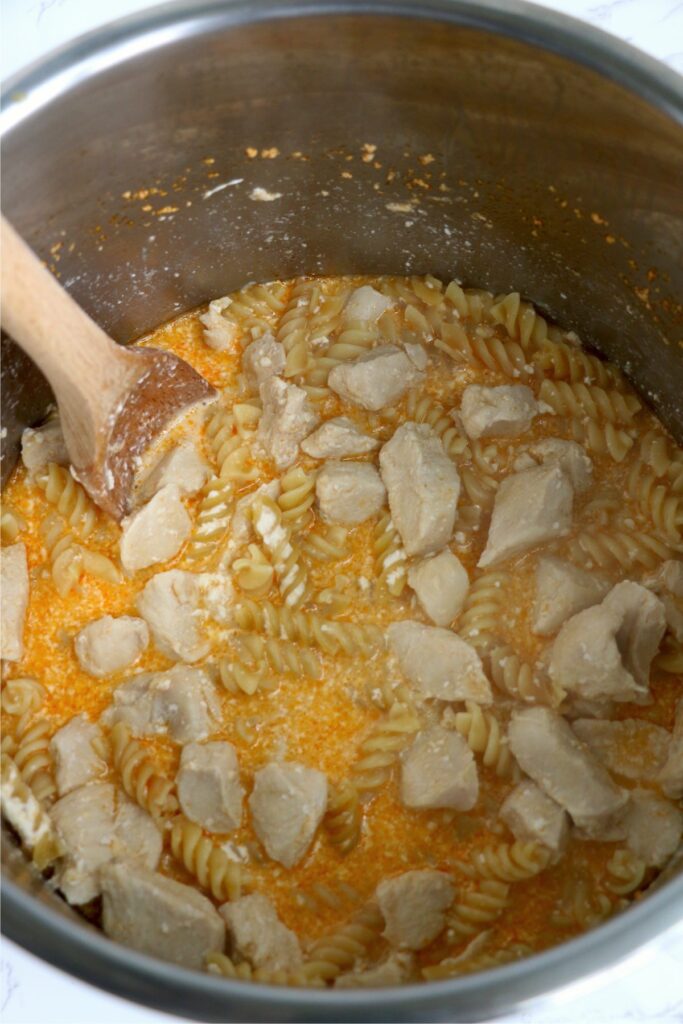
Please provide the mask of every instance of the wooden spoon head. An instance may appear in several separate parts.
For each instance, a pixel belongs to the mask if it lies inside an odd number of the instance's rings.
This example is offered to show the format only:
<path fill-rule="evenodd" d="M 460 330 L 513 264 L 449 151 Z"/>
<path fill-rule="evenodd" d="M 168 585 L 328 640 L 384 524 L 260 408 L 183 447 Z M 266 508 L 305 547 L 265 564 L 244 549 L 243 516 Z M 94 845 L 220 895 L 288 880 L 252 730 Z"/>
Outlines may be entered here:
<path fill-rule="evenodd" d="M 184 414 L 188 413 L 199 405 L 207 405 L 217 399 L 218 392 L 185 361 L 171 353 L 151 348 L 127 349 L 134 369 L 139 371 L 124 399 L 109 416 L 106 427 L 98 441 L 97 455 L 89 465 L 76 467 L 77 477 L 96 503 L 118 521 L 128 514 L 131 507 L 136 474 L 140 470 L 146 450 Z"/>

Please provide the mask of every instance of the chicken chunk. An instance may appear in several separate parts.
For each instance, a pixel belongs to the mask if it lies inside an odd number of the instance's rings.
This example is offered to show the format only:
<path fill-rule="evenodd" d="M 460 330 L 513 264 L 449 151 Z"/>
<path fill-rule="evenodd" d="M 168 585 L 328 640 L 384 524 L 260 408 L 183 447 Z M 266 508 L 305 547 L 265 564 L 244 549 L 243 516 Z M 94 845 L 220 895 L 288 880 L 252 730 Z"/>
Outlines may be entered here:
<path fill-rule="evenodd" d="M 668 757 L 660 772 L 658 780 L 663 792 L 668 796 L 675 799 L 683 798 L 683 698 L 677 704 L 674 727 L 671 737 Z"/>
<path fill-rule="evenodd" d="M 473 439 L 492 437 L 516 437 L 528 430 L 534 417 L 538 414 L 538 404 L 531 389 L 525 385 L 505 385 L 494 387 L 488 387 L 472 384 L 465 388 L 462 397 L 460 412 L 461 420 L 468 436 Z"/>
<path fill-rule="evenodd" d="M 581 445 L 574 441 L 557 438 L 547 438 L 531 444 L 527 450 L 536 461 L 546 466 L 556 465 L 563 470 L 570 480 L 576 494 L 580 494 L 587 490 L 592 482 L 592 461 Z"/>
<path fill-rule="evenodd" d="M 479 789 L 477 769 L 473 754 L 465 740 L 459 733 L 434 725 L 420 732 L 412 744 L 401 756 L 401 797 L 405 806 L 413 808 L 438 808 L 447 807 L 462 811 L 470 810 L 477 802 Z"/>
<path fill-rule="evenodd" d="M 486 546 L 477 564 L 481 567 L 495 565 L 548 541 L 556 539 L 568 533 L 571 527 L 573 492 L 570 480 L 558 465 L 534 467 L 504 478 L 497 491 Z"/>
<path fill-rule="evenodd" d="M 260 385 L 259 391 L 263 404 L 263 412 L 259 422 L 258 439 L 279 471 L 291 465 L 297 457 L 300 442 L 317 426 L 319 419 L 318 415 L 313 409 L 304 390 L 293 384 L 287 383 L 278 377 L 271 377 Z"/>
<path fill-rule="evenodd" d="M 295 763 L 278 763 L 272 762 L 256 772 L 254 778 L 254 785 L 249 801 L 255 831 L 271 858 L 290 868 L 300 861 L 307 851 L 325 812 L 327 803 L 327 780 L 324 773 Z"/>
<path fill-rule="evenodd" d="M 366 322 L 376 322 L 380 316 L 394 305 L 394 301 L 390 298 L 385 296 L 369 285 L 363 285 L 354 290 L 349 297 L 343 311 L 344 320 L 348 323 L 353 321 Z"/>
<path fill-rule="evenodd" d="M 620 701 L 649 701 L 649 669 L 666 627 L 664 609 L 660 600 L 646 588 L 629 580 L 616 585 L 598 606 L 579 612 L 563 625 L 552 648 L 549 665 L 550 677 L 563 689 L 589 699 L 605 697 Z"/>
<path fill-rule="evenodd" d="M 321 516 L 326 522 L 353 525 L 364 521 L 376 515 L 384 505 L 386 497 L 386 491 L 379 474 L 374 466 L 367 463 L 360 463 L 337 461 L 329 461 L 321 469 L 316 479 L 316 498 Z"/>
<path fill-rule="evenodd" d="M 101 756 L 103 745 L 103 734 L 98 726 L 90 722 L 84 713 L 73 717 L 52 736 L 49 746 L 54 765 L 57 788 L 60 797 L 77 788 L 100 778 L 107 773 L 108 766 Z"/>
<path fill-rule="evenodd" d="M 625 719 L 618 721 L 610 721 L 587 718 L 574 720 L 571 727 L 579 738 L 611 773 L 635 780 L 655 782 L 667 759 L 670 745 L 670 735 L 668 731 L 652 723 L 638 719 Z"/>
<path fill-rule="evenodd" d="M 297 935 L 281 922 L 274 907 L 269 899 L 260 893 L 254 893 L 222 905 L 218 910 L 227 925 L 228 942 L 232 955 L 236 954 L 240 960 L 246 960 L 255 968 L 269 971 L 294 970 L 301 965 L 303 959 Z"/>
<path fill-rule="evenodd" d="M 387 492 L 392 518 L 409 556 L 422 556 L 439 550 L 447 544 L 452 535 L 460 489 L 460 481 L 457 470 L 444 451 L 440 440 L 429 426 L 407 422 L 398 428 L 391 439 L 380 451 L 380 470 Z"/>
<path fill-rule="evenodd" d="M 88 902 L 100 893 L 100 869 L 115 857 L 120 856 L 150 868 L 157 867 L 162 847 L 161 834 L 150 816 L 107 783 L 91 783 L 73 790 L 56 802 L 50 811 L 53 822 L 64 843 L 66 853 L 59 866 L 56 877 L 57 885 L 69 903 L 79 905 Z"/>
<path fill-rule="evenodd" d="M 22 658 L 24 649 L 23 636 L 25 619 L 29 600 L 29 587 L 28 568 L 25 545 L 20 542 L 3 548 L 0 557 L 0 658 L 7 661 L 17 661 Z"/>
<path fill-rule="evenodd" d="M 344 362 L 331 370 L 328 379 L 329 387 L 346 401 L 371 411 L 377 411 L 397 401 L 406 391 L 420 383 L 424 376 L 405 352 L 394 345 L 380 345 L 351 362 Z"/>
<path fill-rule="evenodd" d="M 559 714 L 545 707 L 533 707 L 513 712 L 508 731 L 508 740 L 513 754 L 520 766 L 543 791 L 568 812 L 576 825 L 597 839 L 622 819 L 629 795 L 614 783 L 606 771 L 574 734 L 570 726 Z"/>
<path fill-rule="evenodd" d="M 444 627 L 449 625 L 461 610 L 469 587 L 469 578 L 465 568 L 457 557 L 447 548 L 438 554 L 412 565 L 408 572 L 408 582 L 416 594 L 419 604 L 430 619 L 438 626 Z"/>
<path fill-rule="evenodd" d="M 175 486 L 181 495 L 194 495 L 200 490 L 210 475 L 209 466 L 199 453 L 193 443 L 186 441 L 169 450 L 151 469 L 140 484 L 137 499 L 140 504 L 147 502 L 158 492 L 168 486 Z"/>
<path fill-rule="evenodd" d="M 274 376 L 280 375 L 285 369 L 286 358 L 283 346 L 270 334 L 265 334 L 260 338 L 254 341 L 244 350 L 242 357 L 242 368 L 251 387 L 257 390 L 261 384 Z"/>
<path fill-rule="evenodd" d="M 155 564 L 166 562 L 178 553 L 191 532 L 192 523 L 183 503 L 177 486 L 171 484 L 162 488 L 145 505 L 122 521 L 122 534 L 120 544 L 120 555 L 123 568 L 130 574 Z"/>
<path fill-rule="evenodd" d="M 683 834 L 683 813 L 670 802 L 657 795 L 650 790 L 636 789 L 631 791 L 629 808 L 625 818 L 626 838 L 626 846 L 649 866 L 662 867 L 680 845 Z"/>
<path fill-rule="evenodd" d="M 113 617 L 108 615 L 89 623 L 77 633 L 74 642 L 75 653 L 82 669 L 96 678 L 101 678 L 129 667 L 134 664 L 147 647 L 149 642 L 149 632 L 146 622 L 142 619 L 129 616 Z"/>
<path fill-rule="evenodd" d="M 550 850 L 555 857 L 562 854 L 569 836 L 569 821 L 566 811 L 539 788 L 534 782 L 524 781 L 517 785 L 501 806 L 500 817 L 508 826 L 516 839 L 522 842 L 538 842 Z"/>
<path fill-rule="evenodd" d="M 666 560 L 657 570 L 642 579 L 642 584 L 650 589 L 659 596 L 664 606 L 667 625 L 667 629 L 679 643 L 683 643 L 683 561 L 677 560 Z"/>
<path fill-rule="evenodd" d="M 386 632 L 390 650 L 397 657 L 402 673 L 426 696 L 448 701 L 460 701 L 471 700 L 481 704 L 489 704 L 492 700 L 491 688 L 482 666 L 481 660 L 476 650 L 454 633 L 443 628 L 427 626 L 412 620 L 404 620 L 390 624 Z"/>
<path fill-rule="evenodd" d="M 212 952 L 222 952 L 225 944 L 225 925 L 211 902 L 194 888 L 121 859 L 108 865 L 102 871 L 102 926 L 106 935 L 130 948 L 184 967 L 204 970 L 207 955 Z"/>
<path fill-rule="evenodd" d="M 376 898 L 385 922 L 384 935 L 392 946 L 402 949 L 417 950 L 423 949 L 438 937 L 445 927 L 445 914 L 455 897 L 455 889 L 449 877 L 443 872 L 428 870 L 407 871 L 394 878 L 385 880 L 377 886 Z"/>
<path fill-rule="evenodd" d="M 205 670 L 177 665 L 170 670 L 138 674 L 114 690 L 112 694 L 113 701 L 101 717 L 105 725 L 112 726 L 120 721 L 125 722 L 134 736 L 170 735 L 176 742 L 187 743 L 204 739 L 210 734 L 219 716 L 219 708 L 214 685 Z"/>
<path fill-rule="evenodd" d="M 301 442 L 301 450 L 311 457 L 316 459 L 335 458 L 364 454 L 376 449 L 380 442 L 361 431 L 353 421 L 346 417 L 336 417 L 326 421 L 316 430 Z"/>
<path fill-rule="evenodd" d="M 226 296 L 210 302 L 207 312 L 201 315 L 199 319 L 204 328 L 203 340 L 207 346 L 217 351 L 235 352 L 238 350 L 239 330 L 236 323 L 230 318 L 228 312 L 232 303 L 232 299 Z"/>
<path fill-rule="evenodd" d="M 236 749 L 228 741 L 215 741 L 203 744 L 192 743 L 183 747 L 177 779 L 178 798 L 182 811 L 189 819 L 208 831 L 219 833 L 228 833 L 241 825 L 244 791 L 240 781 L 238 759 Z"/>
<path fill-rule="evenodd" d="M 412 955 L 407 953 L 392 953 L 380 963 L 367 969 L 355 970 L 349 973 L 341 975 L 335 979 L 334 987 L 339 989 L 366 988 L 377 988 L 398 985 L 409 980 L 414 971 L 414 959 Z"/>
<path fill-rule="evenodd" d="M 210 645 L 200 630 L 201 616 L 199 609 L 200 590 L 198 577 L 192 573 L 174 569 L 154 575 L 147 583 L 137 598 L 137 608 L 149 627 L 156 645 L 160 652 L 173 660 L 180 659 L 190 663 L 199 660 L 209 652 Z"/>
<path fill-rule="evenodd" d="M 63 466 L 69 465 L 70 461 L 59 418 L 54 418 L 37 428 L 28 428 L 23 431 L 21 439 L 21 459 L 31 478 L 47 468 L 50 462 Z"/>
<path fill-rule="evenodd" d="M 542 556 L 538 562 L 536 572 L 536 593 L 534 602 L 532 631 L 540 636 L 548 636 L 557 632 L 563 623 L 577 613 L 598 603 L 603 599 L 609 588 L 609 583 L 603 579 L 576 567 L 554 556 Z"/>

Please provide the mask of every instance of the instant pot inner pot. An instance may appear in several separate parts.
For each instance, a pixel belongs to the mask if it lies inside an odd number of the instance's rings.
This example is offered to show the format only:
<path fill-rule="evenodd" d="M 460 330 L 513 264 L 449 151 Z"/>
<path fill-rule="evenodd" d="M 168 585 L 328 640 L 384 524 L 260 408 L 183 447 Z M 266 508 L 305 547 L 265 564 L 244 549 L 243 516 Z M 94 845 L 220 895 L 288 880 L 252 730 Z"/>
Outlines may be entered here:
<path fill-rule="evenodd" d="M 663 109 L 667 90 L 648 103 L 658 73 L 574 27 L 546 38 L 551 51 L 519 40 L 544 38 L 543 16 L 435 2 L 389 14 L 307 14 L 290 19 L 283 4 L 194 6 L 189 14 L 172 8 L 83 44 L 26 76 L 6 101 L 3 172 L 3 210 L 86 310 L 121 342 L 131 341 L 160 322 L 250 282 L 305 274 L 426 273 L 503 293 L 514 289 L 623 367 L 680 440 L 683 436 L 683 336 L 680 297 L 683 293 L 683 129 Z M 316 993 L 277 993 L 277 1015 L 264 989 L 238 987 L 139 958 L 74 923 L 60 950 L 35 899 L 5 918 L 35 951 L 96 982 L 153 1004 L 194 1015 L 200 1000 L 205 1019 L 219 1019 L 229 994 L 232 1012 L 254 1019 L 361 1019 L 368 995 L 344 993 L 344 1014 L 321 1009 Z M 471 1019 L 603 964 L 633 947 L 676 911 L 662 904 L 639 938 L 615 918 L 596 936 L 585 936 L 572 959 L 561 948 L 543 956 L 543 973 L 532 964 L 503 969 L 502 981 L 458 980 L 458 1009 Z M 8 342 L 3 342 L 3 475 L 11 471 L 22 428 L 44 415 L 50 393 L 36 371 Z M 454 984 L 387 994 L 374 1019 L 443 1019 Z M 73 917 L 32 875 L 16 851 L 6 859 L 6 874 Z M 573 61 L 603 60 L 605 75 Z"/>

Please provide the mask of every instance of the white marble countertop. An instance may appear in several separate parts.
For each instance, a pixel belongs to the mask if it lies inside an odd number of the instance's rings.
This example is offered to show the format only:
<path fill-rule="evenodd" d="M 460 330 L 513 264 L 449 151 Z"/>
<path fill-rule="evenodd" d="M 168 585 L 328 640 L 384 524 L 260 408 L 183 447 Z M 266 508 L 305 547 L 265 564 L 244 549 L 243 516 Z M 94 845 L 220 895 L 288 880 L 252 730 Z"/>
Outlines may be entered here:
<path fill-rule="evenodd" d="M 608 1024 L 682 1024 L 683 1020 L 683 922 L 614 968 L 529 1004 L 523 1011 L 505 1019 L 504 1024 Z M 0 1018 L 4 1024 L 150 1024 L 174 1019 L 105 994 L 40 961 L 3 938 L 0 959 Z M 70 39 L 105 22 L 153 5 L 147 0 L 4 0 L 0 55 L 3 78 Z M 625 40 L 683 74 L 683 3 L 672 0 L 552 0 L 544 5 L 589 22 Z"/>

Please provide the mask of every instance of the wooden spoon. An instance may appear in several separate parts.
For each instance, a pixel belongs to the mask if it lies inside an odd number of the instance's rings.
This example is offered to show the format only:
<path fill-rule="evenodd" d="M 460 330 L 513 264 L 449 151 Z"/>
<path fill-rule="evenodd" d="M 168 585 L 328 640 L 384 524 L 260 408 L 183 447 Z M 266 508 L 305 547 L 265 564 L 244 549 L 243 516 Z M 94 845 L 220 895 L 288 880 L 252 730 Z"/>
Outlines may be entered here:
<path fill-rule="evenodd" d="M 64 436 L 75 475 L 99 506 L 119 521 L 130 510 L 136 476 L 146 450 L 184 413 L 218 398 L 215 389 L 189 365 L 174 354 L 150 348 L 126 348 L 115 343 L 72 299 L 2 216 L 1 232 L 2 258 L 1 284 L 3 328 L 30 356 L 47 378 L 57 399 Z"/>

